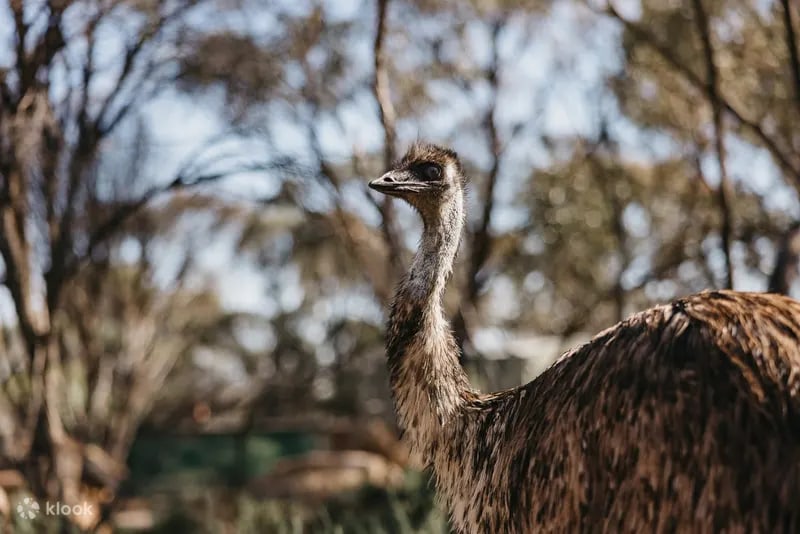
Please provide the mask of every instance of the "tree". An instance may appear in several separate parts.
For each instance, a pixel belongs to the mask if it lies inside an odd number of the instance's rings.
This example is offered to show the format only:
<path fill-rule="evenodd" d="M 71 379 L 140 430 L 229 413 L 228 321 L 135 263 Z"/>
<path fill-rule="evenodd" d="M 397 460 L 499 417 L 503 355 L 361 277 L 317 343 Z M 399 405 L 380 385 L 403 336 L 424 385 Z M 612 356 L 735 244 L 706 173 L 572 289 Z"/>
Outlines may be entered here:
<path fill-rule="evenodd" d="M 168 87 L 174 87 L 177 78 L 175 49 L 190 26 L 190 15 L 205 6 L 203 2 L 71 1 L 13 2 L 1 14 L 13 27 L 9 66 L 0 69 L 0 252 L 3 262 L 3 282 L 15 312 L 15 324 L 6 328 L 7 366 L 11 370 L 1 391 L 4 425 L 0 454 L 6 462 L 22 471 L 36 493 L 72 505 L 86 499 L 98 487 L 112 494 L 122 475 L 128 447 L 167 373 L 186 347 L 180 343 L 171 345 L 170 337 L 190 338 L 185 330 L 207 325 L 189 316 L 159 325 L 158 314 L 171 313 L 199 299 L 215 310 L 211 297 L 178 288 L 165 292 L 153 282 L 153 268 L 146 251 L 150 239 L 136 234 L 130 220 L 150 208 L 159 196 L 225 176 L 242 168 L 241 163 L 225 166 L 198 155 L 173 176 L 149 177 L 143 167 L 147 149 L 146 128 L 134 119 L 141 106 Z M 132 265 L 119 264 L 119 248 L 139 241 L 140 260 Z M 130 143 L 130 155 L 107 150 L 111 143 Z M 119 51 L 121 61 L 108 61 L 108 48 Z M 114 341 L 102 338 L 108 329 L 118 335 Z"/>

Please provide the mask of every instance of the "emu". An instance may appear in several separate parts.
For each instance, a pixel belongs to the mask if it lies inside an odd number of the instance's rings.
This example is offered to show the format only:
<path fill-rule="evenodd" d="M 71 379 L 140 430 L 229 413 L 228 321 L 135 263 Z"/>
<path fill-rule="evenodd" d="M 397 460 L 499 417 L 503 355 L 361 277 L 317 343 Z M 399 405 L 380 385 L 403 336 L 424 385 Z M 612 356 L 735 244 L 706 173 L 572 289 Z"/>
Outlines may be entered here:
<path fill-rule="evenodd" d="M 464 221 L 464 172 L 455 151 L 419 142 L 388 172 L 369 184 L 372 189 L 407 201 L 422 216 L 423 232 L 419 248 L 391 303 L 386 345 L 391 389 L 400 427 L 416 461 L 431 470 L 440 497 L 458 532 L 504 533 L 601 531 L 686 532 L 800 532 L 800 302 L 778 295 L 724 291 L 704 292 L 641 312 L 602 332 L 582 346 L 569 351 L 539 377 L 526 385 L 489 395 L 474 391 L 459 363 L 459 352 L 442 308 L 442 296 L 456 258 Z"/>

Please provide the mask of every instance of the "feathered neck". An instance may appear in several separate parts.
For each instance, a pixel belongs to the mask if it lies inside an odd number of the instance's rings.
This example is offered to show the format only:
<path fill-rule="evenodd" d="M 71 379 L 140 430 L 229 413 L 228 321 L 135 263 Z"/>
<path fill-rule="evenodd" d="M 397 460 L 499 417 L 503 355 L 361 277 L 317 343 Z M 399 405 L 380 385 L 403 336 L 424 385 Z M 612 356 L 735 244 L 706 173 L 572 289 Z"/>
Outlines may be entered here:
<path fill-rule="evenodd" d="M 424 228 L 420 245 L 408 273 L 397 289 L 390 313 L 387 344 L 391 387 L 400 424 L 416 458 L 425 465 L 431 462 L 439 435 L 470 396 L 471 391 L 467 377 L 459 363 L 458 349 L 442 307 L 442 297 L 456 257 L 464 223 L 463 198 L 460 192 L 434 217 L 423 215 Z"/>

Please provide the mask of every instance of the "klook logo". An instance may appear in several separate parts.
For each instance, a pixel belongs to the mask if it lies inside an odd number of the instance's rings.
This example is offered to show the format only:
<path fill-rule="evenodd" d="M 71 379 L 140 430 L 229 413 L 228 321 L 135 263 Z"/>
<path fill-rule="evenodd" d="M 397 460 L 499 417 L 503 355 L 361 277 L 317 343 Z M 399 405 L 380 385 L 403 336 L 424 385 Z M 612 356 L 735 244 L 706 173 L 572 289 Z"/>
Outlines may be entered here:
<path fill-rule="evenodd" d="M 71 506 L 60 502 L 53 502 L 45 501 L 43 514 L 49 516 L 81 516 L 93 514 L 93 505 L 85 502 Z M 16 511 L 20 518 L 28 520 L 35 519 L 42 511 L 40 504 L 35 500 L 29 497 L 25 497 L 16 505 Z"/>
<path fill-rule="evenodd" d="M 40 507 L 38 502 L 33 499 L 29 497 L 25 497 L 24 499 L 17 504 L 16 509 L 17 513 L 21 518 L 31 520 L 35 518 L 40 511 Z"/>

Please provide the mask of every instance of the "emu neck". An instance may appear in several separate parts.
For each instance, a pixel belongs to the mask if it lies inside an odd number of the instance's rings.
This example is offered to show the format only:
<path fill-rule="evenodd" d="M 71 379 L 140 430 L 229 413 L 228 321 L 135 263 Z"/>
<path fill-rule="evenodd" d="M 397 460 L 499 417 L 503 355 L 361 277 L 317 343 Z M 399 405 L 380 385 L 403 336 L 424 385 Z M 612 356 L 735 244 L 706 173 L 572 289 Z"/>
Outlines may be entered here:
<path fill-rule="evenodd" d="M 463 200 L 459 197 L 443 209 L 441 215 L 426 220 L 420 245 L 407 275 L 397 290 L 390 317 L 387 349 L 392 390 L 400 424 L 415 456 L 425 465 L 431 462 L 441 432 L 459 411 L 471 392 L 467 378 L 459 363 L 458 349 L 442 307 L 442 297 L 456 257 L 463 225 Z"/>

